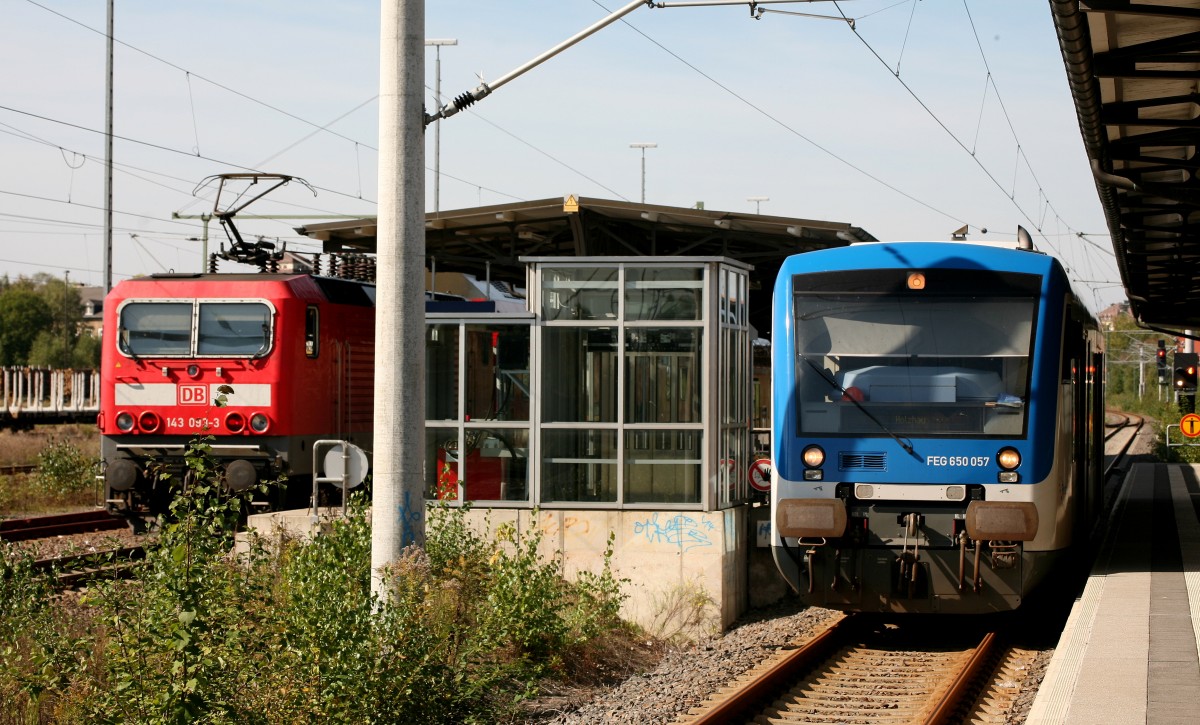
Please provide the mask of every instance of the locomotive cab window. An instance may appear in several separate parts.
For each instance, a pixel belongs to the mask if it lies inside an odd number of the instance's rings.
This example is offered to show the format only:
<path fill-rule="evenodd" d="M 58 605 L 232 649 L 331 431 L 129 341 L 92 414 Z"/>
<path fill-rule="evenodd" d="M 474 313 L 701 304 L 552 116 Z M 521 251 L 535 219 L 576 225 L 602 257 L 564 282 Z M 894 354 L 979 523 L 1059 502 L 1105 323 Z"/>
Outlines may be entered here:
<path fill-rule="evenodd" d="M 132 356 L 178 356 L 191 354 L 192 304 L 169 302 L 139 302 L 125 305 L 120 311 L 118 346 L 124 354 Z"/>
<path fill-rule="evenodd" d="M 996 273 L 979 270 L 930 270 L 915 287 L 904 270 L 863 270 L 796 276 L 793 287 L 796 343 L 795 359 L 798 432 L 862 436 L 885 435 L 884 428 L 900 436 L 1020 436 L 1024 431 L 1031 370 L 1030 362 L 1037 305 L 1037 278 L 1030 275 Z"/>
<path fill-rule="evenodd" d="M 236 356 L 261 356 L 268 351 L 271 338 L 271 311 L 262 303 L 247 303 L 201 302 L 199 306 L 197 348 L 197 355 Z"/>
<path fill-rule="evenodd" d="M 166 301 L 132 300 L 125 303 L 119 311 L 118 349 L 125 355 L 133 357 L 261 357 L 270 351 L 273 340 L 274 309 L 266 301 L 222 300 Z"/>

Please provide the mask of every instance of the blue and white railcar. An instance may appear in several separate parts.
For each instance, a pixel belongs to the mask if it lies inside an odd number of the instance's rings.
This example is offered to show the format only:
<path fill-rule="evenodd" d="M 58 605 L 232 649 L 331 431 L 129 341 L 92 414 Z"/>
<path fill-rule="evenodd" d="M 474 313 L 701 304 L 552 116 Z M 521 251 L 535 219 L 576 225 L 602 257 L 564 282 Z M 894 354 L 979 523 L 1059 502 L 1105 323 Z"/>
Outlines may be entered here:
<path fill-rule="evenodd" d="M 853 611 L 978 613 L 1015 609 L 1090 530 L 1099 511 L 1103 437 L 1102 338 L 1057 260 L 1036 251 L 961 243 L 906 242 L 857 245 L 795 255 L 782 264 L 774 292 L 772 362 L 772 542 L 774 558 L 783 576 L 811 604 Z"/>

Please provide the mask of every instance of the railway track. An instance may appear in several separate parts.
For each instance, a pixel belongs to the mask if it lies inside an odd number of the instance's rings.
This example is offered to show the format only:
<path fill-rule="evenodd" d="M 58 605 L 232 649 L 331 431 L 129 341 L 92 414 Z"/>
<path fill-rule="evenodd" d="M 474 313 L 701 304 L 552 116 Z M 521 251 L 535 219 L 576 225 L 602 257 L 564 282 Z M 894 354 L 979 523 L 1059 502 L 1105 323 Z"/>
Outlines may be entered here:
<path fill-rule="evenodd" d="M 13 519 L 0 520 L 0 540 L 19 541 L 73 534 L 122 529 L 128 526 L 127 520 L 115 517 L 105 510 L 90 511 Z"/>
<path fill-rule="evenodd" d="M 884 624 L 878 619 L 849 614 L 830 629 L 803 644 L 778 655 L 706 701 L 680 721 L 694 723 L 756 722 L 760 723 L 1003 723 L 1021 695 L 1023 678 L 1040 650 L 1018 647 L 992 632 L 979 630 L 970 641 L 959 638 L 960 632 L 946 632 L 910 622 L 895 626 Z M 1105 478 L 1119 469 L 1146 421 L 1140 416 L 1121 413 L 1104 440 L 1109 463 L 1104 472 Z M 1015 630 L 1025 633 L 1046 628 L 1037 635 L 1052 642 L 1070 610 L 1053 605 L 1062 597 L 1049 595 L 1034 626 L 1021 617 Z"/>
<path fill-rule="evenodd" d="M 851 614 L 794 651 L 785 653 L 730 689 L 716 695 L 682 722 L 710 724 L 737 722 L 804 724 L 809 723 L 949 723 L 993 721 L 986 710 L 1006 698 L 1002 687 L 995 694 L 997 680 L 1004 685 L 1005 662 L 1010 668 L 1020 663 L 1020 655 L 1008 652 L 995 633 L 988 631 L 971 632 L 936 630 L 922 624 L 887 625 L 876 619 Z"/>
<path fill-rule="evenodd" d="M 33 569 L 43 576 L 53 577 L 55 589 L 69 589 L 78 587 L 99 579 L 113 579 L 126 577 L 132 572 L 137 562 L 145 558 L 146 552 L 144 547 L 139 545 L 79 554 L 41 559 L 33 562 Z"/>
<path fill-rule="evenodd" d="M 1106 466 L 1103 473 L 1103 479 L 1107 480 L 1109 476 L 1121 470 L 1130 448 L 1143 428 L 1145 421 L 1144 417 L 1132 414 L 1120 413 L 1123 421 L 1115 426 L 1113 430 L 1105 435 L 1105 453 L 1112 456 L 1112 460 Z M 1127 438 L 1122 441 L 1115 439 L 1120 434 L 1127 434 Z"/>
<path fill-rule="evenodd" d="M 22 465 L 0 465 L 0 476 L 8 476 L 34 473 L 38 468 L 37 464 L 26 464 Z"/>

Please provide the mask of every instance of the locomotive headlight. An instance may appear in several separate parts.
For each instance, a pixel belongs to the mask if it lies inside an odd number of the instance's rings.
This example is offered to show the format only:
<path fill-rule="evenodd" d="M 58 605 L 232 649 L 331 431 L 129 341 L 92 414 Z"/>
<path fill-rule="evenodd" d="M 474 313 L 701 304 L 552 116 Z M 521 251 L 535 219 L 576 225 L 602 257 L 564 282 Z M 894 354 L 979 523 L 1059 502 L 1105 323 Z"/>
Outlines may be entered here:
<path fill-rule="evenodd" d="M 1017 483 L 1019 480 L 1019 475 L 1015 469 L 1019 467 L 1021 462 L 1021 458 L 1019 452 L 1012 448 L 1004 448 L 999 451 L 997 455 L 997 463 L 1003 470 L 998 474 L 997 479 L 999 483 Z"/>
<path fill-rule="evenodd" d="M 266 432 L 269 426 L 269 420 L 265 414 L 261 413 L 254 413 L 250 419 L 250 426 L 253 431 L 257 433 L 262 433 Z"/>
<path fill-rule="evenodd" d="M 116 424 L 119 431 L 126 432 L 130 432 L 134 426 L 134 418 L 129 412 L 122 412 L 117 415 Z"/>
<path fill-rule="evenodd" d="M 195 378 L 199 376 L 200 370 L 198 365 L 194 364 L 189 364 L 186 369 L 187 373 L 190 377 Z"/>

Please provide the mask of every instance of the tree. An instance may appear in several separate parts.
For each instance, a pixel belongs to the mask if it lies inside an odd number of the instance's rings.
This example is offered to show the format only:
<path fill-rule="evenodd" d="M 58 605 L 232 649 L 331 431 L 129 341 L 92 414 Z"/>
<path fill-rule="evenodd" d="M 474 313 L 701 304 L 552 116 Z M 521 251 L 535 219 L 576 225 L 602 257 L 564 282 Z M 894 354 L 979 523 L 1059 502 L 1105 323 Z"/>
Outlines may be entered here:
<path fill-rule="evenodd" d="M 51 327 L 54 321 L 54 315 L 31 281 L 20 279 L 16 283 L 12 283 L 0 293 L 0 366 L 7 366 L 28 364 L 28 356 L 33 342 L 39 333 Z"/>
<path fill-rule="evenodd" d="M 83 310 L 79 289 L 64 280 L 42 272 L 30 278 L 18 278 L 14 283 L 5 277 L 0 282 L 0 366 L 25 365 L 60 368 L 96 368 L 99 363 L 100 342 L 85 332 L 82 323 Z"/>

